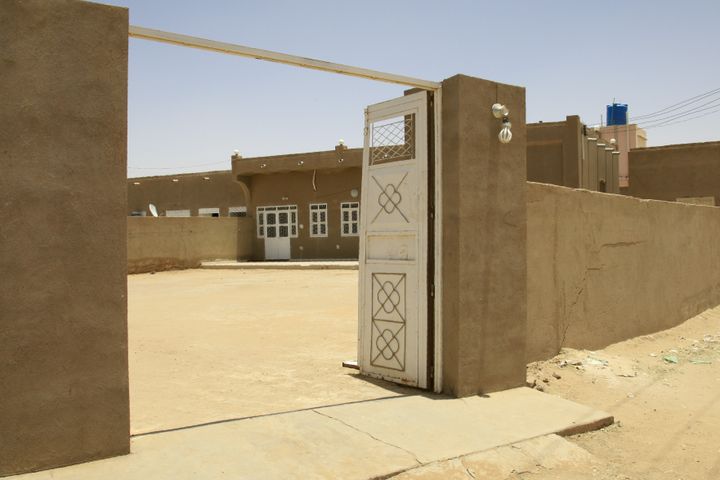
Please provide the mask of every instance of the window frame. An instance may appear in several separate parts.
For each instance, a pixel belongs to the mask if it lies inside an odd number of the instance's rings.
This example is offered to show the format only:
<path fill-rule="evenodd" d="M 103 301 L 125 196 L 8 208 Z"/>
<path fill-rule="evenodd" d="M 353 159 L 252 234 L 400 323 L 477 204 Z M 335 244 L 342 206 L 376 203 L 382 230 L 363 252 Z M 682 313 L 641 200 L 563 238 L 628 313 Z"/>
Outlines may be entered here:
<path fill-rule="evenodd" d="M 274 213 L 277 215 L 284 212 L 288 212 L 288 237 L 269 237 L 272 238 L 298 238 L 298 213 L 297 205 L 265 205 L 265 206 L 256 206 L 256 237 L 259 239 L 265 239 L 267 226 L 266 215 L 268 213 Z M 286 224 L 281 224 L 277 220 L 272 226 L 279 228 Z"/>
<path fill-rule="evenodd" d="M 341 237 L 356 237 L 360 235 L 360 214 L 359 210 L 360 206 L 359 202 L 355 201 L 356 202 L 342 202 L 340 210 L 340 231 Z M 345 212 L 348 212 L 348 220 L 345 220 Z M 348 225 L 348 233 L 345 233 L 345 226 Z M 353 225 L 355 225 L 355 231 L 353 234 Z"/>
<path fill-rule="evenodd" d="M 166 217 L 183 218 L 187 218 L 192 216 L 192 211 L 189 209 L 168 209 L 170 210 L 165 210 L 165 215 Z"/>
<path fill-rule="evenodd" d="M 201 207 L 203 208 L 198 208 L 198 216 L 200 217 L 217 218 L 220 216 L 220 208 L 218 207 Z"/>
<path fill-rule="evenodd" d="M 328 203 L 309 203 L 309 237 L 314 238 L 324 238 L 328 237 Z M 318 233 L 313 233 L 315 225 L 317 226 Z M 313 215 L 317 213 L 317 218 Z M 324 213 L 324 219 L 321 218 Z"/>
<path fill-rule="evenodd" d="M 247 217 L 247 206 L 230 206 L 232 207 L 228 207 L 228 217 L 233 217 L 238 218 L 243 217 Z M 233 213 L 238 213 L 241 215 L 233 215 Z"/>

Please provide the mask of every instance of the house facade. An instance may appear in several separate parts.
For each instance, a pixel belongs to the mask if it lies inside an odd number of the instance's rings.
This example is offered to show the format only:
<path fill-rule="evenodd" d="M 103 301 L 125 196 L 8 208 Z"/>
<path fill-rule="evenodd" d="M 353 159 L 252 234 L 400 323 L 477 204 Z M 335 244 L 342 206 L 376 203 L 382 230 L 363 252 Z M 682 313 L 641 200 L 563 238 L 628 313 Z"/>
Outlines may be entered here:
<path fill-rule="evenodd" d="M 333 150 L 276 156 L 245 158 L 235 155 L 231 159 L 233 170 L 162 176 L 132 178 L 128 180 L 128 216 L 151 216 L 149 204 L 155 205 L 159 217 L 249 217 L 254 221 L 253 260 L 322 259 L 354 259 L 358 257 L 359 237 L 362 149 L 350 149 L 341 144 Z"/>
<path fill-rule="evenodd" d="M 349 149 L 343 145 L 338 145 L 335 150 L 268 157 L 246 158 L 232 156 L 232 174 L 235 181 L 246 193 L 248 215 L 255 220 L 254 257 L 258 260 L 313 259 L 354 259 L 358 257 L 359 237 L 362 149 Z"/>

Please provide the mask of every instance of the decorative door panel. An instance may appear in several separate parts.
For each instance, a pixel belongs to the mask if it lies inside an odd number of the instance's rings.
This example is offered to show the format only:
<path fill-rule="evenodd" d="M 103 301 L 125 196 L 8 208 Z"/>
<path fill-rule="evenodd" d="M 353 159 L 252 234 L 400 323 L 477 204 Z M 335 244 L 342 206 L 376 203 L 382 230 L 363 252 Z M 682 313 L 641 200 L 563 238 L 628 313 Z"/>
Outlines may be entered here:
<path fill-rule="evenodd" d="M 418 347 L 417 296 L 416 286 L 417 276 L 415 267 L 410 265 L 401 265 L 383 266 L 370 264 L 365 271 L 365 288 L 369 298 L 367 304 L 368 324 L 366 328 L 368 336 L 362 356 L 371 373 L 392 371 L 386 378 L 401 383 L 411 385 L 418 385 L 418 372 L 417 351 Z"/>
<path fill-rule="evenodd" d="M 417 175 L 415 171 L 415 162 L 403 162 L 403 165 L 397 166 L 391 164 L 373 168 L 369 174 L 370 180 L 366 187 L 368 191 L 366 207 L 368 211 L 368 230 L 379 231 L 415 230 L 418 220 L 418 192 Z"/>
<path fill-rule="evenodd" d="M 368 107 L 366 111 L 365 144 L 363 159 L 363 181 L 361 208 L 359 332 L 359 365 L 362 373 L 399 383 L 425 388 L 427 383 L 427 234 L 428 222 L 427 207 L 428 162 L 427 93 L 421 92 Z"/>

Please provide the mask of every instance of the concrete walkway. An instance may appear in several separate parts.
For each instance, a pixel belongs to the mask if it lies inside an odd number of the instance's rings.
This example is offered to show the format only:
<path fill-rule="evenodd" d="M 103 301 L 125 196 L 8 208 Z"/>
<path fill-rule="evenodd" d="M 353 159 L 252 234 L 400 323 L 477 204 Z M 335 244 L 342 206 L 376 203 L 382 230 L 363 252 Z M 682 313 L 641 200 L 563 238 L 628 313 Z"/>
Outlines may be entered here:
<path fill-rule="evenodd" d="M 206 269 L 230 269 L 243 270 L 256 269 L 279 270 L 358 270 L 358 260 L 347 260 L 329 261 L 325 260 L 311 261 L 299 261 L 291 260 L 289 261 L 244 262 L 230 261 L 210 261 L 202 262 L 201 268 Z"/>
<path fill-rule="evenodd" d="M 482 397 L 458 399 L 427 395 L 417 395 L 361 402 L 230 421 L 133 437 L 131 455 L 32 474 L 13 477 L 26 480 L 65 479 L 81 480 L 100 479 L 173 479 L 313 479 L 366 479 L 386 476 L 433 462 L 494 448 L 553 433 L 568 434 L 579 433 L 611 424 L 613 420 L 609 414 L 527 388 L 519 388 Z"/>

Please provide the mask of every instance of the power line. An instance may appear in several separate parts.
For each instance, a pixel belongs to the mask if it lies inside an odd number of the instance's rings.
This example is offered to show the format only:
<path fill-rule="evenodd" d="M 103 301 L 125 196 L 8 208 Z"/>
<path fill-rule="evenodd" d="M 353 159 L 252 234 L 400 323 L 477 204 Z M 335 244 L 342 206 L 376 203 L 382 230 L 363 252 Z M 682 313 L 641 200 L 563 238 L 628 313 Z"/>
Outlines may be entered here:
<path fill-rule="evenodd" d="M 646 129 L 650 129 L 658 127 L 669 126 L 687 122 L 693 120 L 714 114 L 720 112 L 720 108 L 718 108 L 709 112 L 682 120 L 674 122 L 675 121 L 670 121 L 663 123 L 646 127 Z"/>
<path fill-rule="evenodd" d="M 664 116 L 664 115 L 673 114 L 673 110 L 684 110 L 677 113 L 684 113 L 686 112 L 685 108 L 706 98 L 714 96 L 716 94 L 720 93 L 720 87 L 697 95 L 681 101 L 657 111 L 646 114 L 633 117 L 629 117 L 628 121 L 635 121 L 643 119 L 649 122 L 660 120 L 659 118 L 653 119 L 653 117 Z M 600 123 L 593 124 L 587 125 L 592 128 L 604 126 Z M 698 108 L 718 100 L 715 99 L 698 107 Z"/>
<path fill-rule="evenodd" d="M 634 117 L 630 117 L 630 120 L 636 120 L 649 118 L 657 116 L 663 114 L 668 111 L 673 109 L 676 107 L 683 106 L 682 109 L 686 106 L 701 100 L 716 93 L 720 92 L 720 88 L 717 88 L 704 93 L 703 93 L 679 102 L 652 113 L 641 115 Z"/>
<path fill-rule="evenodd" d="M 645 128 L 651 126 L 655 123 L 660 122 L 667 122 L 690 115 L 700 113 L 720 106 L 716 103 L 720 101 L 720 97 L 714 100 L 701 105 L 688 111 L 684 111 L 667 117 L 651 120 L 647 122 L 642 122 L 639 124 L 641 128 Z"/>

